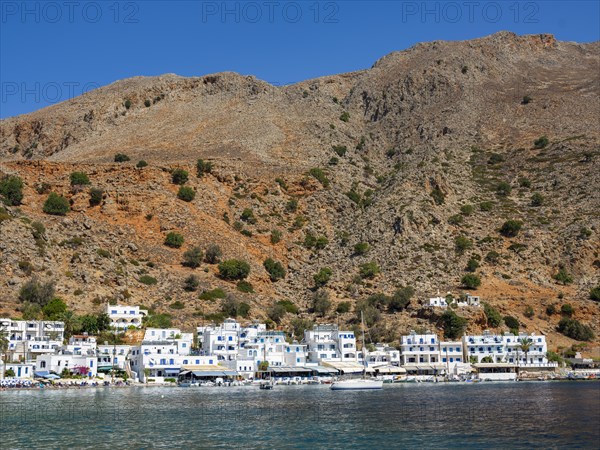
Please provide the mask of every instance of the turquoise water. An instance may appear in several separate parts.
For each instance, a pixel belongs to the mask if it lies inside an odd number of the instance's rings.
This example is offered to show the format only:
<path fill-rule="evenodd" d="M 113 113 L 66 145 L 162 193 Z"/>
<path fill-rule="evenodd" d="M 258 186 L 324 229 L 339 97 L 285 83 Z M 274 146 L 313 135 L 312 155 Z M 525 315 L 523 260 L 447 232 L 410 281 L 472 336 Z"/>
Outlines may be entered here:
<path fill-rule="evenodd" d="M 386 385 L 382 391 L 332 391 L 326 386 L 278 386 L 272 391 L 262 391 L 255 387 L 209 388 L 152 388 L 13 391 L 0 393 L 0 446 L 2 450 L 16 448 L 316 448 L 338 449 L 359 448 L 565 448 L 600 448 L 600 382 L 523 382 L 518 383 L 440 384 L 408 384 Z"/>

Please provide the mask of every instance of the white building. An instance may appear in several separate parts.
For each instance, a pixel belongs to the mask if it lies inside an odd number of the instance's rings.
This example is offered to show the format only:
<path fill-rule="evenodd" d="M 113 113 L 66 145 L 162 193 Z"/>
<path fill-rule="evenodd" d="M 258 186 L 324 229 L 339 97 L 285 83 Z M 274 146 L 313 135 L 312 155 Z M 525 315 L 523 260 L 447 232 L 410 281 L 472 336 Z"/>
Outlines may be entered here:
<path fill-rule="evenodd" d="M 128 369 L 128 357 L 132 347 L 129 345 L 112 345 L 105 343 L 97 346 L 98 371 L 107 372 L 113 368 L 125 371 Z"/>
<path fill-rule="evenodd" d="M 4 376 L 6 379 L 6 372 L 10 370 L 15 374 L 13 378 L 24 379 L 29 379 L 33 378 L 35 370 L 35 363 L 7 363 L 5 367 L 5 372 Z"/>
<path fill-rule="evenodd" d="M 450 293 L 445 297 L 440 296 L 429 298 L 424 304 L 424 306 L 429 307 L 434 307 L 447 308 L 449 303 L 453 303 L 459 307 L 480 307 L 480 297 L 471 295 L 468 293 L 455 299 Z"/>
<path fill-rule="evenodd" d="M 97 359 L 95 355 L 83 354 L 75 354 L 65 350 L 61 350 L 57 353 L 39 355 L 36 360 L 36 372 L 53 372 L 60 375 L 65 369 L 71 373 L 79 374 L 94 377 L 97 373 Z"/>
<path fill-rule="evenodd" d="M 502 335 L 495 335 L 486 330 L 482 335 L 469 335 L 463 337 L 465 357 L 473 363 L 487 363 L 485 362 L 516 364 L 520 367 L 557 367 L 557 363 L 548 362 L 546 354 L 547 352 L 547 346 L 545 336 L 539 335 L 522 333 L 516 336 L 511 333 L 505 333 Z"/>
<path fill-rule="evenodd" d="M 340 331 L 336 325 L 329 324 L 327 325 L 315 325 L 312 330 L 304 330 L 304 342 L 307 346 L 307 361 L 312 363 L 331 362 L 342 362 L 346 361 L 353 362 L 358 362 L 355 334 L 351 331 Z"/>
<path fill-rule="evenodd" d="M 367 366 L 373 366 L 390 365 L 397 366 L 400 364 L 400 351 L 397 349 L 386 344 L 376 343 L 374 351 L 367 351 Z M 358 354 L 360 363 L 363 364 L 363 353 L 361 350 Z"/>
<path fill-rule="evenodd" d="M 142 310 L 137 306 L 113 305 L 106 305 L 106 313 L 109 317 L 111 322 L 111 327 L 118 329 L 126 329 L 130 327 L 141 328 L 143 317 L 147 316 L 148 312 L 147 310 Z"/>
<path fill-rule="evenodd" d="M 56 351 L 62 344 L 64 337 L 64 322 L 56 321 L 12 320 L 9 318 L 0 318 L 0 329 L 7 334 L 9 340 L 8 353 L 8 359 L 12 361 L 29 361 L 34 360 L 40 354 Z"/>
<path fill-rule="evenodd" d="M 401 336 L 401 345 L 400 354 L 401 364 L 405 366 L 423 364 L 440 364 L 440 343 L 436 334 L 431 333 L 421 334 L 417 334 L 413 331 L 408 335 Z"/>
<path fill-rule="evenodd" d="M 149 328 L 146 332 L 142 344 L 131 348 L 130 361 L 132 376 L 143 382 L 151 379 L 157 382 L 162 382 L 166 378 L 176 378 L 180 371 L 182 366 L 217 364 L 217 358 L 213 356 L 191 356 L 191 349 L 193 341 L 193 333 L 183 333 L 177 328 L 163 329 Z"/>

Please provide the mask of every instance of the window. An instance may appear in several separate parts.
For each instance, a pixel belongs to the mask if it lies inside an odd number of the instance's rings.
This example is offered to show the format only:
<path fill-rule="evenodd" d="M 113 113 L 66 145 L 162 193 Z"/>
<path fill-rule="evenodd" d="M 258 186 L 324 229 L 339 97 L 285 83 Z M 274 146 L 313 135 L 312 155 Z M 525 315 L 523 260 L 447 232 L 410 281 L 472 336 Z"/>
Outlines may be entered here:
<path fill-rule="evenodd" d="M 450 358 L 450 362 L 454 362 L 454 358 Z"/>
<path fill-rule="evenodd" d="M 90 360 L 90 368 L 93 368 L 94 367 L 94 363 L 93 360 Z M 117 362 L 116 358 L 115 360 L 115 364 Z"/>
<path fill-rule="evenodd" d="M 431 341 L 432 344 L 436 343 L 435 342 L 435 338 L 432 338 Z"/>
<path fill-rule="evenodd" d="M 449 349 L 450 352 L 453 352 L 453 348 L 451 346 Z"/>
<path fill-rule="evenodd" d="M 442 362 L 445 362 L 443 363 L 447 362 L 447 360 L 444 356 L 444 358 L 442 358 Z"/>
<path fill-rule="evenodd" d="M 117 314 L 117 311 L 115 310 L 111 310 L 111 314 Z"/>
<path fill-rule="evenodd" d="M 459 357 L 457 357 L 456 360 L 457 362 L 461 362 L 461 358 Z"/>

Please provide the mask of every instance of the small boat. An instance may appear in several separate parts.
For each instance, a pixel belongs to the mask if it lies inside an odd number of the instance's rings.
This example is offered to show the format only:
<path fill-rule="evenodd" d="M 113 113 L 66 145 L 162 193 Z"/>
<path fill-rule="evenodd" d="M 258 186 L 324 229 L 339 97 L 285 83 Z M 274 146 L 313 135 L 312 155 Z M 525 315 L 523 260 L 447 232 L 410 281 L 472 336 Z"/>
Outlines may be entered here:
<path fill-rule="evenodd" d="M 260 384 L 259 387 L 260 390 L 273 390 L 274 386 L 274 385 L 269 382 L 264 382 Z"/>
<path fill-rule="evenodd" d="M 367 357 L 367 352 L 365 343 L 364 322 L 364 318 L 361 310 L 362 337 L 363 349 L 363 363 L 364 365 L 362 378 L 358 379 L 352 379 L 336 381 L 330 387 L 331 390 L 375 390 L 383 388 L 383 380 L 373 379 L 366 379 Z"/>

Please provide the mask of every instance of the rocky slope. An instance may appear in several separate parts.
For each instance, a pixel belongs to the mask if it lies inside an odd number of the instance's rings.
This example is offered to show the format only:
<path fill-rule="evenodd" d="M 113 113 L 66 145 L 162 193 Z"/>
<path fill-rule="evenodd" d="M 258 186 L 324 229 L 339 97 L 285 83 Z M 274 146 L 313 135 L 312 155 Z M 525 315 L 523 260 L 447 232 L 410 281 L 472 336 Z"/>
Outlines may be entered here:
<path fill-rule="evenodd" d="M 172 75 L 124 80 L 40 111 L 0 122 L 0 173 L 19 175 L 25 182 L 23 205 L 8 208 L 9 218 L 0 222 L 0 314 L 18 315 L 18 289 L 33 274 L 56 281 L 59 294 L 78 312 L 98 310 L 106 300 L 141 304 L 169 313 L 184 327 L 198 323 L 207 313 L 219 311 L 223 300 L 206 301 L 183 289 L 183 280 L 193 272 L 200 278 L 200 290 L 220 287 L 251 305 L 250 317 L 263 319 L 274 300 L 289 299 L 299 306 L 301 317 L 312 317 L 313 275 L 325 266 L 332 269 L 332 278 L 324 287 L 334 305 L 322 320 L 352 321 L 354 312 L 334 314 L 339 302 L 356 303 L 375 293 L 392 294 L 398 286 L 413 285 L 417 292 L 407 311 L 382 315 L 378 335 L 389 340 L 412 328 L 440 325 L 419 308 L 418 301 L 438 291 L 459 293 L 468 260 L 477 259 L 482 283 L 476 292 L 502 312 L 517 317 L 526 331 L 545 332 L 554 347 L 574 343 L 554 330 L 560 317 L 545 313 L 548 305 L 574 304 L 576 317 L 600 334 L 599 306 L 588 298 L 590 289 L 600 283 L 600 169 L 600 74 L 600 44 L 561 43 L 549 35 L 523 36 L 500 33 L 474 41 L 425 43 L 381 58 L 368 70 L 277 87 L 253 78 L 227 72 L 193 79 Z M 183 252 L 195 245 L 205 248 L 214 243 L 222 248 L 224 257 L 248 260 L 254 293 L 240 293 L 232 283 L 219 279 L 214 263 L 192 269 L 181 266 Z M 93 185 L 104 190 L 102 205 L 90 207 L 88 191 L 69 186 L 70 172 L 86 171 Z M 63 218 L 41 213 L 49 189 L 71 198 L 72 210 Z M 188 169 L 196 197 L 190 204 L 177 199 L 178 186 L 171 183 L 171 169 Z M 288 268 L 285 279 L 272 283 L 262 264 L 270 256 Z M 521 220 L 524 226 L 515 238 L 502 236 L 498 230 L 508 219 Z M 166 233 L 179 231 L 186 240 L 181 250 L 163 246 Z M 359 279 L 359 265 L 374 261 L 382 271 L 372 279 Z M 197 158 L 213 162 L 212 174 L 194 176 Z M 329 239 L 324 248 L 305 248 L 306 234 Z M 479 311 L 460 313 L 471 317 L 470 331 L 486 327 Z M 44 222 L 43 244 L 32 235 L 31 220 Z M 562 268 L 574 282 L 562 286 L 553 277 Z M 159 280 L 149 287 L 137 280 L 146 273 Z M 130 155 L 130 163 L 112 163 L 115 153 Z M 355 255 L 354 244 L 369 243 L 367 254 Z M 501 181 L 513 188 L 507 196 L 496 193 Z M 469 239 L 463 252 L 455 249 L 458 236 Z M 252 208 L 255 220 L 240 220 L 245 208 Z M 281 231 L 281 242 L 271 243 L 273 229 Z M 532 195 L 541 194 L 541 205 L 532 206 Z M 150 165 L 140 170 L 134 164 L 142 158 Z M 548 137 L 548 145 L 533 142 L 542 136 Z M 321 168 L 327 179 L 320 178 L 314 169 Z M 179 299 L 184 309 L 170 307 Z M 295 316 L 287 314 L 283 327 Z M 530 305 L 534 316 L 524 315 Z"/>

